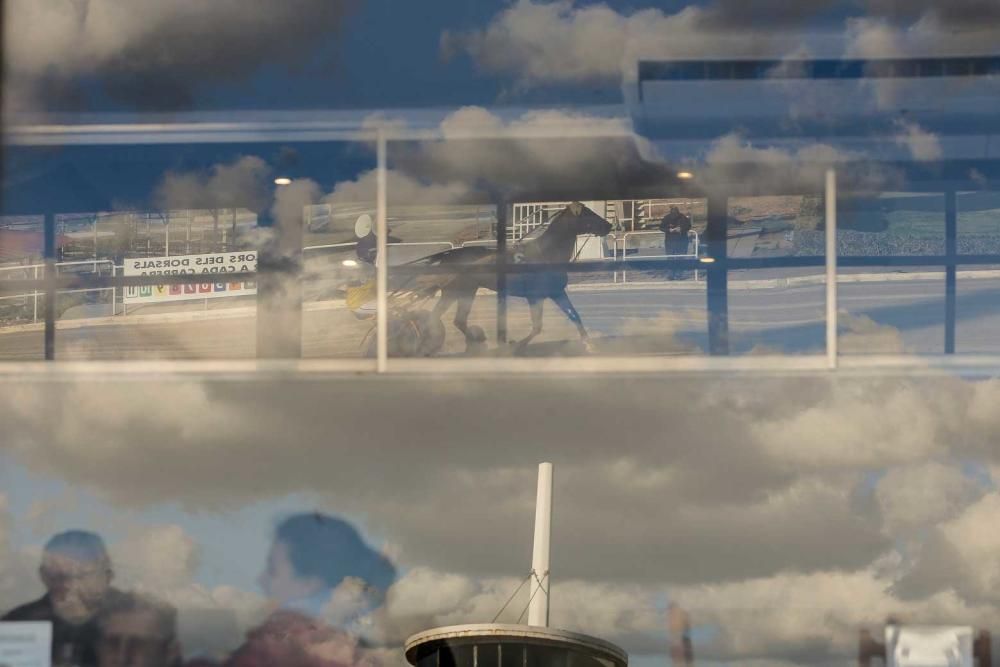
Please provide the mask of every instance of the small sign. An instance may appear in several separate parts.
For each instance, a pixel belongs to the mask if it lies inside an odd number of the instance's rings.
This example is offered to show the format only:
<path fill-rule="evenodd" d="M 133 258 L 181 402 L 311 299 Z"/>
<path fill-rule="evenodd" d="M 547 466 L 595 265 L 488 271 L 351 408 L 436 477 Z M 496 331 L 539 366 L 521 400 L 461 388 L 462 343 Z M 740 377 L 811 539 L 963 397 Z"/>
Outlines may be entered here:
<path fill-rule="evenodd" d="M 45 621 L 43 622 L 0 622 L 0 667 L 51 667 L 52 623 Z"/>

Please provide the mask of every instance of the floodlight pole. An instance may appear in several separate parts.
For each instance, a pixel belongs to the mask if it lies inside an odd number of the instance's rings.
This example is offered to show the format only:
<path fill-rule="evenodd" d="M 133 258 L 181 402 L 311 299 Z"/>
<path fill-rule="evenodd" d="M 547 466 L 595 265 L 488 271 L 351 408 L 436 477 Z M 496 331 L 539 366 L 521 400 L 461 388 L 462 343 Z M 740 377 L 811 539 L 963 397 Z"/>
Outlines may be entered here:
<path fill-rule="evenodd" d="M 532 576 L 529 594 L 530 598 L 528 614 L 528 625 L 549 627 L 549 610 L 551 581 L 550 576 L 550 542 L 551 532 L 553 467 L 551 463 L 546 462 L 539 464 L 532 566 Z"/>

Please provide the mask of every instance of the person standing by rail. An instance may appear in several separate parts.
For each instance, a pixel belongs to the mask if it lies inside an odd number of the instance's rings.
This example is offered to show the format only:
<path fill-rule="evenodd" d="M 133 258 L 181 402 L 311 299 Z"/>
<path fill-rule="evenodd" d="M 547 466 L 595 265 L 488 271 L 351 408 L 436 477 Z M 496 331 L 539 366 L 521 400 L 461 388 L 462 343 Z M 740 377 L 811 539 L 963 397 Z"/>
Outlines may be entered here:
<path fill-rule="evenodd" d="M 679 211 L 676 206 L 671 206 L 668 213 L 662 218 L 659 228 L 664 234 L 664 246 L 665 254 L 669 256 L 688 255 L 688 236 L 692 227 L 690 218 Z M 669 279 L 675 280 L 683 277 L 683 272 L 672 268 L 669 272 Z"/>

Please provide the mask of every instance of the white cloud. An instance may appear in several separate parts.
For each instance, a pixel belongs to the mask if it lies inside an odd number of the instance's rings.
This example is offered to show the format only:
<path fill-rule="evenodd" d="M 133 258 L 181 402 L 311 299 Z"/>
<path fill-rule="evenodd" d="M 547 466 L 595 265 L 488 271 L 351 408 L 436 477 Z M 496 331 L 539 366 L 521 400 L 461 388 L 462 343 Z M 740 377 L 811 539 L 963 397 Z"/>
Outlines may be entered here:
<path fill-rule="evenodd" d="M 842 467 L 876 467 L 881 465 L 906 463 L 945 456 L 950 447 L 941 430 L 944 412 L 950 409 L 961 410 L 957 397 L 932 396 L 912 383 L 885 381 L 871 383 L 864 392 L 847 385 L 835 385 L 826 399 L 808 408 L 788 410 L 785 415 L 761 420 L 752 426 L 756 437 L 771 457 L 799 466 L 815 469 Z"/>
<path fill-rule="evenodd" d="M 844 572 L 833 571 L 804 575 L 779 575 L 729 584 L 712 585 L 674 591 L 674 599 L 691 614 L 692 625 L 716 629 L 714 636 L 694 650 L 699 659 L 743 662 L 749 660 L 782 660 L 798 664 L 844 664 L 857 654 L 859 630 L 866 627 L 877 633 L 890 615 L 910 623 L 969 623 L 981 627 L 990 620 L 991 609 L 971 606 L 950 592 L 940 593 L 918 601 L 903 601 L 889 592 L 890 582 L 868 569 Z"/>
<path fill-rule="evenodd" d="M 734 132 L 715 139 L 709 147 L 704 158 L 704 166 L 694 165 L 700 184 L 709 189 L 717 188 L 729 189 L 738 183 L 743 192 L 766 195 L 789 189 L 804 189 L 822 192 L 826 171 L 832 168 L 837 170 L 839 186 L 857 192 L 881 189 L 899 180 L 899 176 L 888 168 L 864 162 L 864 155 L 858 152 L 842 150 L 828 144 L 816 142 L 790 148 L 765 144 L 755 144 Z M 847 162 L 853 163 L 850 169 L 837 169 Z"/>
<path fill-rule="evenodd" d="M 895 138 L 896 143 L 906 148 L 913 159 L 919 161 L 936 161 L 941 159 L 943 152 L 937 135 L 924 129 L 918 123 L 901 121 L 897 123 L 899 133 Z"/>
<path fill-rule="evenodd" d="M 861 17 L 848 19 L 845 31 L 845 56 L 866 59 L 965 56 L 976 55 L 992 55 L 1000 38 L 1000 23 L 994 20 L 956 22 L 945 19 L 935 8 L 929 8 L 912 23 L 894 21 L 878 16 Z M 976 77 L 965 80 L 942 80 L 930 87 L 922 80 L 882 79 L 870 81 L 866 85 L 873 93 L 877 107 L 934 108 L 972 85 L 982 90 L 989 86 L 995 87 L 996 83 Z"/>
<path fill-rule="evenodd" d="M 387 172 L 387 200 L 389 204 L 417 205 L 434 204 L 442 205 L 460 202 L 469 195 L 469 187 L 459 182 L 439 184 L 421 182 L 414 177 L 390 168 Z M 362 173 L 354 179 L 338 182 L 330 193 L 322 201 L 335 206 L 340 205 L 363 203 L 374 207 L 377 193 L 377 170 L 370 170 Z"/>
<path fill-rule="evenodd" d="M 891 468 L 878 482 L 875 493 L 882 515 L 885 528 L 888 534 L 896 536 L 910 536 L 936 526 L 953 517 L 984 493 L 982 484 L 955 467 L 932 461 Z"/>
<path fill-rule="evenodd" d="M 638 59 L 759 56 L 782 54 L 797 45 L 797 36 L 791 30 L 769 30 L 751 22 L 730 20 L 726 15 L 730 10 L 743 12 L 738 3 L 727 3 L 722 9 L 690 5 L 673 14 L 657 9 L 641 9 L 624 15 L 603 3 L 578 5 L 569 0 L 550 2 L 519 0 L 495 16 L 484 30 L 457 35 L 446 33 L 442 40 L 444 51 L 465 50 L 486 71 L 513 75 L 521 86 L 533 86 L 548 83 L 583 83 L 602 80 L 611 81 L 634 78 Z M 783 16 L 789 11 L 786 3 L 780 9 L 770 6 L 775 16 Z"/>
<path fill-rule="evenodd" d="M 334 34 L 354 3 L 349 0 L 289 0 L 278 5 L 266 0 L 216 0 L 207 3 L 196 0 L 132 0 L 125 12 L 116 0 L 13 0 L 6 5 L 4 26 L 7 67 L 12 83 L 20 94 L 14 104 L 22 108 L 44 105 L 57 97 L 78 94 L 73 87 L 80 78 L 95 76 L 111 95 L 145 108 L 171 109 L 186 106 L 198 84 L 227 83 L 249 76 L 263 64 L 297 65 L 312 55 L 310 51 L 316 39 Z"/>
<path fill-rule="evenodd" d="M 596 116 L 567 110 L 530 111 L 514 118 L 507 119 L 480 107 L 464 107 L 448 115 L 439 125 L 444 139 L 402 146 L 392 152 L 393 167 L 417 178 L 444 185 L 451 191 L 459 182 L 476 189 L 510 189 L 532 192 L 563 188 L 584 191 L 589 187 L 607 189 L 608 183 L 627 179 L 630 169 L 636 172 L 635 179 L 648 178 L 648 174 L 639 173 L 641 159 L 654 160 L 658 157 L 652 144 L 634 133 L 628 120 Z"/>
<path fill-rule="evenodd" d="M 199 563 L 200 549 L 193 539 L 178 525 L 151 525 L 134 532 L 112 548 L 112 558 L 116 566 L 116 574 L 127 588 L 142 587 L 157 591 L 169 590 L 186 585 L 195 577 Z"/>
<path fill-rule="evenodd" d="M 256 156 L 244 156 L 227 163 L 214 164 L 206 173 L 192 172 L 166 172 L 153 194 L 154 203 L 163 210 L 185 209 L 244 208 L 259 212 L 265 209 L 272 196 L 269 180 L 271 168 L 264 160 Z"/>
<path fill-rule="evenodd" d="M 932 528 L 925 542 L 915 550 L 913 565 L 901 578 L 896 587 L 902 595 L 915 599 L 943 591 L 954 591 L 967 600 L 994 605 L 1000 604 L 1000 596 L 997 592 L 1000 581 L 1000 537 L 987 527 L 995 524 L 1000 516 L 1000 494 L 992 491 L 966 507 L 960 514 Z"/>

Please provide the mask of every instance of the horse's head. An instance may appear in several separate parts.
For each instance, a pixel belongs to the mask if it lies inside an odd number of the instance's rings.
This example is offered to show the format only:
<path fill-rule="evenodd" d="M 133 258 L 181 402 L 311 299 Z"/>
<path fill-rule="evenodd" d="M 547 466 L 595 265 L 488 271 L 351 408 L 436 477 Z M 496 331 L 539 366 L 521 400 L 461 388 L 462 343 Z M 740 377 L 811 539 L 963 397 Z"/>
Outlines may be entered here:
<path fill-rule="evenodd" d="M 595 235 L 601 237 L 606 237 L 613 227 L 606 220 L 579 202 L 573 202 L 567 206 L 560 215 L 575 235 Z"/>

